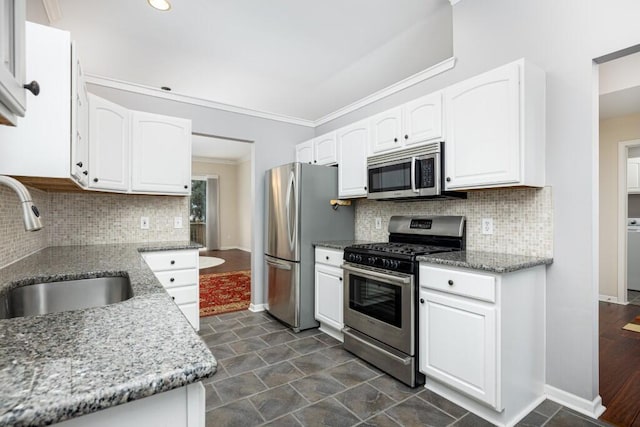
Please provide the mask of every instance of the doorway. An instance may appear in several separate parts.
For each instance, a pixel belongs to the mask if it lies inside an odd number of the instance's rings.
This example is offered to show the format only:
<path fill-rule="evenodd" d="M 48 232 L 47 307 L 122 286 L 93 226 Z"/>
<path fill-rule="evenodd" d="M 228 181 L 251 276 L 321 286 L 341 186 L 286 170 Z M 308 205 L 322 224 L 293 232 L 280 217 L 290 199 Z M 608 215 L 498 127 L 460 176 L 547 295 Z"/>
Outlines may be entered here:
<path fill-rule="evenodd" d="M 632 213 L 635 195 L 630 194 L 628 187 L 632 178 L 633 167 L 628 167 L 630 157 L 640 157 L 640 76 L 640 53 L 636 53 L 599 64 L 599 169 L 599 364 L 599 392 L 606 410 L 600 419 L 622 426 L 636 425 L 640 419 L 640 334 L 621 329 L 640 315 L 640 306 L 628 304 L 635 296 L 629 297 L 628 292 L 630 273 L 626 268 L 640 265 L 640 253 L 637 262 L 626 257 L 632 254 L 628 247 L 627 222 Z"/>
<path fill-rule="evenodd" d="M 220 249 L 220 211 L 219 182 L 217 174 L 212 176 L 194 176 L 192 179 L 192 191 L 190 203 L 190 232 L 191 240 L 202 245 L 203 248 L 210 251 Z"/>

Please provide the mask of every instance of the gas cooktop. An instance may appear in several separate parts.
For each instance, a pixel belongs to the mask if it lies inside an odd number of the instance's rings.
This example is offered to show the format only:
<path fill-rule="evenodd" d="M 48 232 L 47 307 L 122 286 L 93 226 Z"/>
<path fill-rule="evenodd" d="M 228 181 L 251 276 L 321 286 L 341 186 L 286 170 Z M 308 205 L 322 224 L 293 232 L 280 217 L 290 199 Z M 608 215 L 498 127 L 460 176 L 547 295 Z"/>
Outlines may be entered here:
<path fill-rule="evenodd" d="M 394 254 L 415 256 L 436 253 L 453 251 L 458 249 L 447 247 L 431 245 L 426 245 L 406 243 L 386 242 L 379 243 L 361 244 L 349 246 L 350 251 L 369 254 L 392 255 Z"/>

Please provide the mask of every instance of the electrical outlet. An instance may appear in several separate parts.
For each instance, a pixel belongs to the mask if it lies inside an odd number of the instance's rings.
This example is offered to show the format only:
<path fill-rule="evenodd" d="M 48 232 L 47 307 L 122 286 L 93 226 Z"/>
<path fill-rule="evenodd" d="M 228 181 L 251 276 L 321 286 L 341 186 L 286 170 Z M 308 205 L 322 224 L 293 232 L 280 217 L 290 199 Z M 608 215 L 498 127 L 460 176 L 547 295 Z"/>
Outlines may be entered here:
<path fill-rule="evenodd" d="M 183 226 L 182 221 L 182 217 L 180 216 L 178 217 L 174 217 L 174 228 L 177 229 L 181 229 Z"/>
<path fill-rule="evenodd" d="M 143 229 L 149 229 L 150 224 L 149 217 L 142 216 L 140 219 L 140 228 Z"/>
<path fill-rule="evenodd" d="M 382 227 L 381 219 L 380 217 L 376 217 L 375 220 L 375 229 L 381 229 Z"/>
<path fill-rule="evenodd" d="M 491 235 L 494 233 L 494 228 L 493 219 L 491 218 L 483 218 L 482 221 L 482 234 Z"/>

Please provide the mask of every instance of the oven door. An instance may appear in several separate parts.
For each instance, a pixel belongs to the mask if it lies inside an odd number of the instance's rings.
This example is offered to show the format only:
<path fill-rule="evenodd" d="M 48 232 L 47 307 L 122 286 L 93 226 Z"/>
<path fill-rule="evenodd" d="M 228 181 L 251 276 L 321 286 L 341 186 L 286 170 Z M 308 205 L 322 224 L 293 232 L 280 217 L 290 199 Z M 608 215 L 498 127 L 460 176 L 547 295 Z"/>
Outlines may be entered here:
<path fill-rule="evenodd" d="M 411 356 L 415 355 L 415 325 L 414 276 L 407 274 L 378 269 L 373 269 L 348 263 L 342 265 L 344 273 L 344 321 L 345 325 L 373 338 L 391 346 Z"/>

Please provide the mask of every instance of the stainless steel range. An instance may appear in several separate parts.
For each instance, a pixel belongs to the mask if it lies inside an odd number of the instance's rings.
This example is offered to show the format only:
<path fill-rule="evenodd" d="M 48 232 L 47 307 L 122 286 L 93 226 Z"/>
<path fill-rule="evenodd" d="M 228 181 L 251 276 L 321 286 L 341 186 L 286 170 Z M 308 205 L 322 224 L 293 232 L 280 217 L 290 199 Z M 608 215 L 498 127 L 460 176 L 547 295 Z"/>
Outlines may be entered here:
<path fill-rule="evenodd" d="M 424 376 L 418 372 L 417 349 L 418 326 L 417 321 L 417 301 L 418 267 L 417 256 L 444 252 L 464 250 L 465 244 L 465 218 L 461 216 L 422 216 L 418 217 L 392 216 L 389 225 L 389 242 L 353 245 L 345 248 L 343 265 L 345 285 L 344 290 L 344 348 L 381 369 L 412 387 L 425 383 Z"/>

